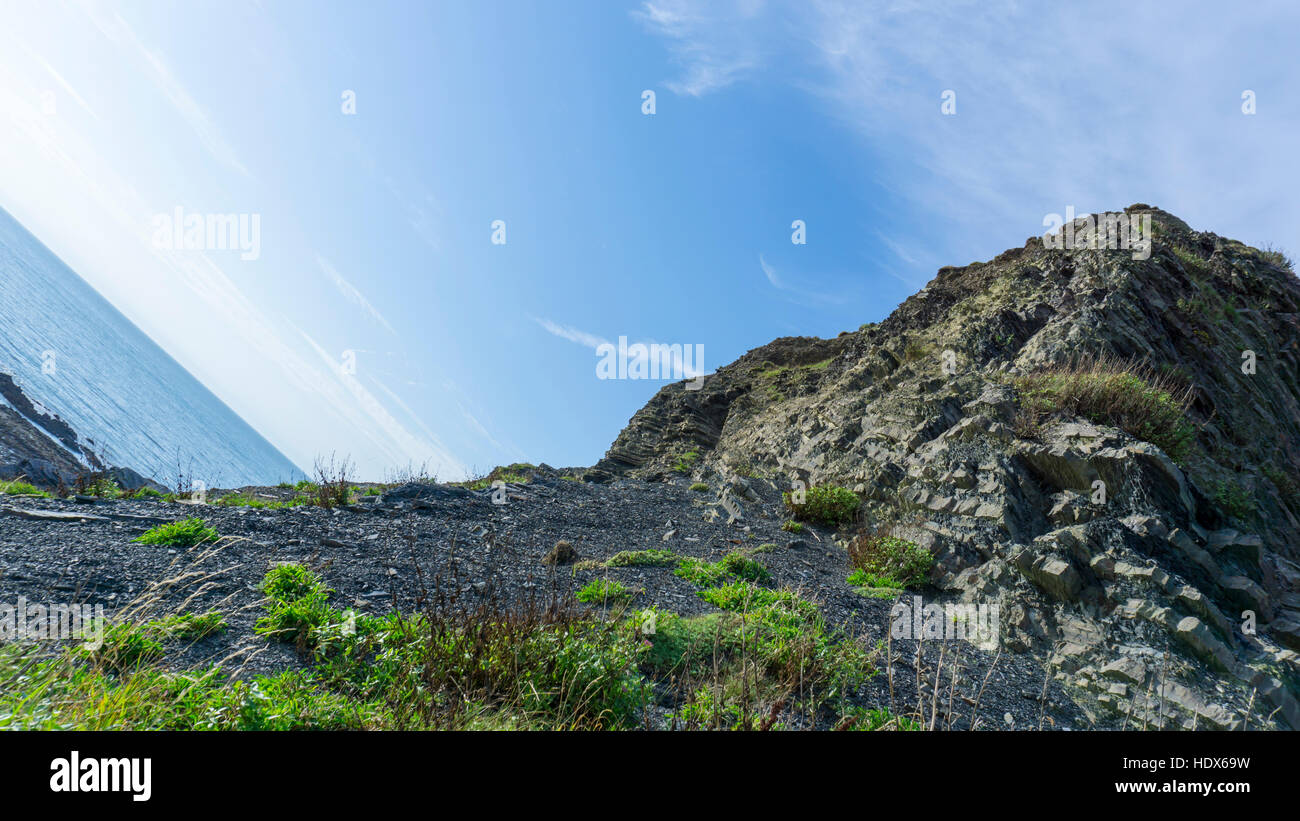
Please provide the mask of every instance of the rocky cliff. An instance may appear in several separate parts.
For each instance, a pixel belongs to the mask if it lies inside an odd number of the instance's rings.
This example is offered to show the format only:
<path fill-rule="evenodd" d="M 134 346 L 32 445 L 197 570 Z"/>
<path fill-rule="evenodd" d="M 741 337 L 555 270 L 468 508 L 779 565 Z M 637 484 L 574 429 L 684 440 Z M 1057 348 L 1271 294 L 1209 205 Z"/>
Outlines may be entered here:
<path fill-rule="evenodd" d="M 108 466 L 95 451 L 95 443 L 82 437 L 64 420 L 57 415 L 34 404 L 9 374 L 0 371 L 0 480 L 22 480 L 48 490 L 74 485 L 79 477 L 102 475 L 112 479 L 123 489 L 134 490 L 145 486 L 162 487 L 129 468 Z"/>
<path fill-rule="evenodd" d="M 1283 256 L 1191 227 L 1160 209 L 1134 204 L 1124 214 L 1150 218 L 1150 257 L 1122 248 L 1055 248 L 1038 236 L 986 263 L 946 268 L 884 321 L 832 339 L 786 338 L 755 350 L 706 378 L 700 391 L 667 385 L 634 417 L 587 479 L 662 477 L 683 469 L 728 483 L 760 479 L 787 489 L 831 483 L 850 488 L 860 496 L 859 526 L 888 528 L 931 550 L 937 557 L 930 584 L 947 595 L 1000 603 L 1003 648 L 1046 657 L 1057 681 L 1089 713 L 1121 714 L 1136 726 L 1233 728 L 1257 724 L 1261 703 L 1275 725 L 1300 728 L 1300 484 L 1300 282 Z M 1100 364 L 1138 399 L 1149 394 L 1178 412 L 1174 420 L 1115 419 L 1098 409 L 1056 400 L 1070 378 Z M 744 494 L 732 493 L 728 504 L 744 511 Z"/>

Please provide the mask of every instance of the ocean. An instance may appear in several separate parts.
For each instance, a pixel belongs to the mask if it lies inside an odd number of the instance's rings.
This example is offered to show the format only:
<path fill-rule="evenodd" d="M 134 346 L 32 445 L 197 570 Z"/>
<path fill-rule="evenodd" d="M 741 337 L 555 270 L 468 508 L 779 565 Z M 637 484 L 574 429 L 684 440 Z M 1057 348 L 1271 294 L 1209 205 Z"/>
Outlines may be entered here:
<path fill-rule="evenodd" d="M 0 207 L 0 369 L 8 373 L 33 403 L 63 418 L 108 464 L 129 467 L 172 487 L 179 473 L 221 487 L 274 483 L 301 477 L 303 472 L 85 282 L 10 215 Z"/>

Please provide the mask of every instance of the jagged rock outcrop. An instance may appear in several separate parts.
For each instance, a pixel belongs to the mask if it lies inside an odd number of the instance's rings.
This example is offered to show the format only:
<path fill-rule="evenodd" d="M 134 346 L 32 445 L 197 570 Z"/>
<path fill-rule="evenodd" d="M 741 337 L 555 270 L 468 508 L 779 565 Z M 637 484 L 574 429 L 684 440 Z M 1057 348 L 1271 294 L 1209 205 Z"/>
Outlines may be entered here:
<path fill-rule="evenodd" d="M 936 554 L 932 583 L 950 595 L 1001 603 L 1003 647 L 1048 657 L 1056 676 L 1085 711 L 1125 714 L 1131 727 L 1300 726 L 1300 284 L 1279 256 L 1191 227 L 1159 209 L 1135 204 L 1126 214 L 1151 216 L 1154 238 L 1148 259 L 1123 249 L 1055 250 L 1036 237 L 986 263 L 946 268 L 885 320 L 832 339 L 784 338 L 750 352 L 688 392 L 683 383 L 667 386 L 636 414 L 588 479 L 627 475 L 651 478 L 685 467 L 702 476 L 762 476 L 783 483 L 839 483 L 860 494 L 864 523 L 892 527 Z M 1144 364 L 1153 373 L 1190 388 L 1194 442 L 1176 457 L 1134 433 L 1064 412 L 1027 426 L 1019 377 L 1089 357 Z M 743 514 L 743 498 L 728 499 Z"/>
<path fill-rule="evenodd" d="M 0 371 L 0 395 L 4 401 L 0 406 L 0 480 L 20 479 L 47 490 L 73 485 L 80 476 L 101 475 L 112 480 L 124 490 L 134 491 L 146 486 L 159 490 L 166 489 L 131 468 L 108 466 L 94 450 L 94 443 L 84 439 L 65 421 L 57 415 L 35 406 L 9 374 Z"/>

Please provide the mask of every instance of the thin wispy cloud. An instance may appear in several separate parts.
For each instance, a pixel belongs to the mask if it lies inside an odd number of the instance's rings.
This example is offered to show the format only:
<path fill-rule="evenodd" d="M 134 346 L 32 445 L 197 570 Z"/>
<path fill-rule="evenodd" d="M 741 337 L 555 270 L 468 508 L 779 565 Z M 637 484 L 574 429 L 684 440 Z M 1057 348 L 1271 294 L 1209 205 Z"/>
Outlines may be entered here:
<path fill-rule="evenodd" d="M 359 431 L 368 436 L 374 449 L 384 455 L 390 465 L 397 466 L 412 463 L 432 462 L 444 476 L 448 473 L 465 474 L 467 469 L 436 439 L 424 439 L 413 434 L 392 415 L 388 410 L 362 383 L 356 375 L 338 366 L 337 360 L 310 336 L 299 330 L 303 338 L 318 355 L 332 377 L 351 397 L 353 402 L 335 401 L 334 408 L 356 417 L 355 407 L 365 416 L 356 419 Z M 322 385 L 322 392 L 330 392 L 328 386 Z"/>
<path fill-rule="evenodd" d="M 95 120 L 100 120 L 99 116 L 89 104 L 65 78 L 43 57 L 35 52 L 25 43 L 12 37 L 7 37 L 10 42 L 17 42 L 28 58 L 39 64 L 74 101 Z"/>
<path fill-rule="evenodd" d="M 659 0 L 646 3 L 632 15 L 648 29 L 674 42 L 674 59 L 682 68 L 682 76 L 667 82 L 667 87 L 675 93 L 698 97 L 730 86 L 761 64 L 764 50 L 758 41 L 748 36 L 727 39 L 724 34 L 731 26 L 755 18 L 762 6 L 762 2 L 720 2 L 706 5 L 675 0 Z"/>
<path fill-rule="evenodd" d="M 1300 247 L 1300 230 L 1282 217 L 1300 176 L 1292 170 L 1233 161 L 1245 155 L 1289 156 L 1285 143 L 1300 125 L 1294 106 L 1279 104 L 1270 110 L 1267 129 L 1239 110 L 1243 88 L 1288 88 L 1300 79 L 1300 66 L 1269 53 L 1245 63 L 1236 43 L 1268 40 L 1268 13 L 1244 15 L 1205 3 L 1174 18 L 1153 7 L 1129 4 L 1098 7 L 1098 18 L 1123 20 L 1121 24 L 1080 28 L 1073 7 L 1032 8 L 1009 1 L 869 4 L 831 0 L 755 3 L 743 14 L 719 14 L 710 2 L 647 3 L 636 16 L 662 39 L 681 70 L 672 85 L 693 96 L 722 92 L 746 75 L 803 91 L 834 120 L 865 137 L 885 170 L 878 180 L 934 219 L 921 229 L 934 251 L 971 258 L 1003 249 L 1007 227 L 1023 226 L 1024 237 L 1040 231 L 1042 216 L 1074 205 L 1079 212 L 1112 210 L 1138 201 L 1158 205 L 1205 223 L 1267 231 L 1282 243 Z M 791 48 L 777 59 L 769 45 L 779 31 Z M 735 66 L 721 82 L 699 83 L 698 76 L 717 76 L 717 65 Z M 956 114 L 941 114 L 941 94 L 955 93 Z"/>
<path fill-rule="evenodd" d="M 221 135 L 205 109 L 189 93 L 159 53 L 147 46 L 138 38 L 130 25 L 118 14 L 104 15 L 101 8 L 93 3 L 86 3 L 82 6 L 105 37 L 142 60 L 155 86 L 168 100 L 178 114 L 193 130 L 209 153 L 223 164 L 248 177 L 253 176 L 239 159 L 234 149 Z"/>
<path fill-rule="evenodd" d="M 396 333 L 386 318 L 353 284 L 346 279 L 323 257 L 317 256 L 317 263 L 327 278 L 331 281 L 342 296 L 350 302 L 362 309 L 364 313 L 387 330 L 391 335 Z"/>
<path fill-rule="evenodd" d="M 536 322 L 549 333 L 562 339 L 594 349 L 606 344 L 611 344 L 604 338 L 569 326 L 556 323 L 548 319 L 533 317 Z"/>
<path fill-rule="evenodd" d="M 775 269 L 767 263 L 764 257 L 760 253 L 759 260 L 760 266 L 769 283 L 776 288 L 784 290 L 786 286 L 781 281 Z"/>
<path fill-rule="evenodd" d="M 759 258 L 760 269 L 771 286 L 780 291 L 789 299 L 797 303 L 809 306 L 820 306 L 841 304 L 846 300 L 846 296 L 822 293 L 795 286 L 787 282 L 780 276 L 775 268 L 767 262 L 764 256 L 760 253 Z"/>
<path fill-rule="evenodd" d="M 915 266 L 921 263 L 906 247 L 877 230 L 876 235 L 889 249 L 898 258 L 909 265 Z"/>
<path fill-rule="evenodd" d="M 662 343 L 652 339 L 639 339 L 627 343 L 626 351 L 630 362 L 644 360 L 647 365 L 651 358 L 651 346 L 660 345 L 669 352 L 668 359 L 668 373 L 679 374 L 684 378 L 694 378 L 708 373 L 701 361 L 695 361 L 694 350 L 689 346 L 678 344 L 674 347 L 671 343 Z M 548 332 L 560 338 L 591 349 L 595 351 L 605 345 L 613 348 L 614 344 L 602 337 L 565 325 L 561 325 L 548 319 L 534 317 L 535 321 Z"/>

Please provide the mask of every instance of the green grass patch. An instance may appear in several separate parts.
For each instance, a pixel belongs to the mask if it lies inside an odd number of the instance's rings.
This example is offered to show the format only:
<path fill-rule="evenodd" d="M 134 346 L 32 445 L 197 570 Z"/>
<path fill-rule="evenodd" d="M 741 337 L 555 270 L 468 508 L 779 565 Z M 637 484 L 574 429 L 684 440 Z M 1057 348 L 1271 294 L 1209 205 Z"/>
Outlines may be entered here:
<path fill-rule="evenodd" d="M 657 549 L 647 549 L 634 551 L 620 551 L 604 563 L 609 567 L 635 567 L 658 566 L 672 566 L 681 561 L 681 557 L 669 550 Z"/>
<path fill-rule="evenodd" d="M 0 645 L 0 679 L 7 683 L 0 691 L 0 729 L 109 731 L 114 730 L 361 730 L 390 726 L 392 720 L 384 705 L 367 703 L 326 689 L 310 672 L 291 672 L 231 682 L 218 668 L 176 673 L 146 666 L 119 672 L 69 656 L 36 661 L 28 656 L 29 650 L 16 645 Z"/>
<path fill-rule="evenodd" d="M 772 580 L 770 573 L 764 565 L 737 552 L 732 552 L 718 562 L 710 563 L 704 560 L 691 557 L 683 558 L 675 571 L 676 575 L 700 587 L 710 587 L 725 583 L 729 580 L 744 580 L 760 583 L 768 583 Z"/>
<path fill-rule="evenodd" d="M 813 714 L 828 702 L 840 702 L 875 673 L 874 652 L 860 640 L 829 631 L 816 605 L 790 591 L 775 591 L 744 581 L 735 581 L 699 592 L 702 598 L 725 612 L 702 617 L 662 619 L 648 660 L 661 671 L 683 679 L 706 678 L 707 685 L 695 688 L 674 716 L 687 729 L 707 727 L 761 729 L 773 729 L 780 709 L 771 706 L 792 703 Z"/>
<path fill-rule="evenodd" d="M 1095 423 L 1115 426 L 1141 440 L 1151 442 L 1162 448 L 1175 461 L 1181 462 L 1188 456 L 1197 432 L 1185 414 L 1191 399 L 1190 388 L 1178 388 L 1171 379 L 1139 366 L 1126 366 L 1112 360 L 1101 360 L 1094 363 L 1042 371 L 1018 377 L 1014 381 L 1019 393 L 1022 418 L 1017 424 L 1017 430 L 1036 428 L 1045 417 L 1061 415 L 1081 416 Z"/>
<path fill-rule="evenodd" d="M 297 495 L 287 500 L 271 500 L 258 498 L 250 495 L 237 493 L 224 496 L 212 503 L 221 507 L 246 507 L 252 509 L 259 509 L 276 510 L 314 504 L 314 500 L 307 495 Z"/>
<path fill-rule="evenodd" d="M 201 518 L 191 518 L 185 520 L 159 525 L 147 531 L 132 541 L 142 544 L 181 547 L 191 547 L 218 539 L 219 535 L 215 529 L 206 525 Z"/>
<path fill-rule="evenodd" d="M 162 657 L 164 653 L 163 647 L 150 633 L 145 627 L 127 623 L 108 626 L 101 624 L 94 629 L 103 629 L 102 642 L 95 648 L 85 650 L 93 663 L 113 672 L 120 673 L 130 672 L 150 664 Z"/>
<path fill-rule="evenodd" d="M 617 605 L 626 605 L 634 598 L 635 594 L 632 590 L 615 580 L 601 579 L 595 579 L 582 588 L 576 595 L 577 600 L 584 603 L 606 606 Z"/>
<path fill-rule="evenodd" d="M 50 494 L 26 482 L 16 481 L 0 481 L 0 494 L 16 496 L 27 496 L 43 498 L 50 498 Z"/>

